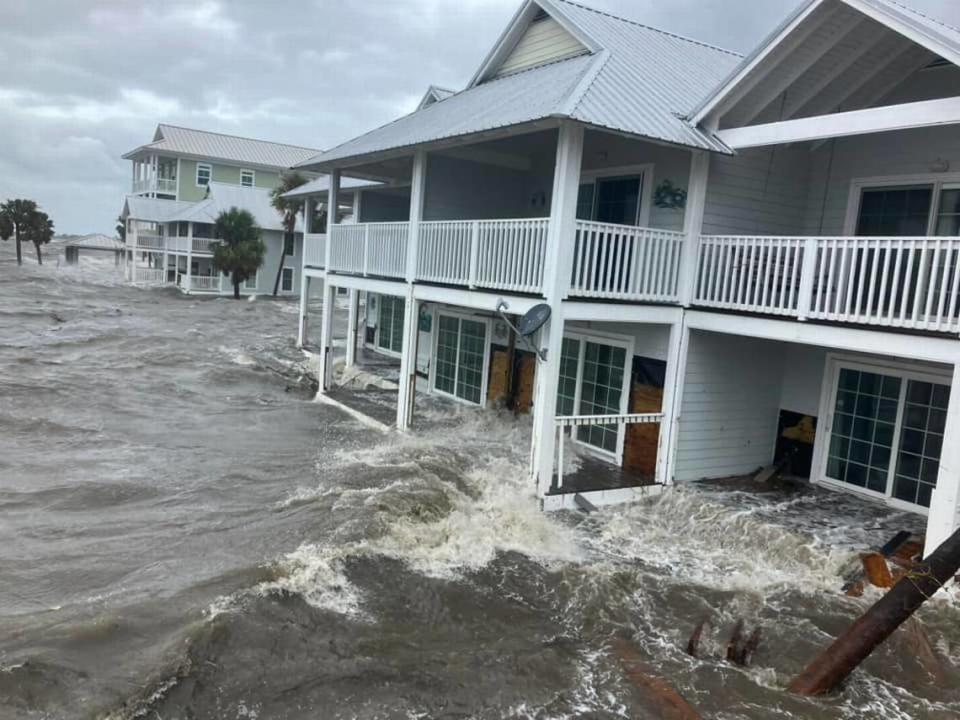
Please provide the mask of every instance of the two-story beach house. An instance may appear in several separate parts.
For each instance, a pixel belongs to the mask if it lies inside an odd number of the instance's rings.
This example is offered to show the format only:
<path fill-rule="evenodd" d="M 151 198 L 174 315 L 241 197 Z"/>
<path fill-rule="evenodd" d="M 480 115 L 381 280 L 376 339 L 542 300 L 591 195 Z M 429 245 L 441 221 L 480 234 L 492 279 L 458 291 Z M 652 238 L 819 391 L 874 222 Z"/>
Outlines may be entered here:
<path fill-rule="evenodd" d="M 132 192 L 125 197 L 121 217 L 126 226 L 127 278 L 133 283 L 151 285 L 173 284 L 188 293 L 229 294 L 233 292 L 231 282 L 212 267 L 213 224 L 220 212 L 235 207 L 250 211 L 260 226 L 267 253 L 260 271 L 241 286 L 245 294 L 272 293 L 279 272 L 279 293 L 286 295 L 299 294 L 303 249 L 303 228 L 300 220 L 294 233 L 286 233 L 280 214 L 271 206 L 270 194 L 288 168 L 316 155 L 318 150 L 161 124 L 157 128 L 152 141 L 124 155 L 132 164 Z"/>
<path fill-rule="evenodd" d="M 748 57 L 563 0 L 526 0 L 463 91 L 427 99 L 417 111 L 299 164 L 302 169 L 330 174 L 330 188 L 317 199 L 355 204 L 350 225 L 329 214 L 323 255 L 306 272 L 325 279 L 328 300 L 338 287 L 350 289 L 352 316 L 361 291 L 378 306 L 368 340 L 401 360 L 396 426 L 409 427 L 416 387 L 480 406 L 534 369 L 532 474 L 544 508 L 571 506 L 572 491 L 596 504 L 625 501 L 678 482 L 740 475 L 779 462 L 818 485 L 928 515 L 928 553 L 960 524 L 960 29 L 960 3 L 935 18 L 910 6 L 923 0 L 808 0 Z M 564 447 L 612 466 L 648 467 L 649 481 L 594 488 L 564 470 Z M 545 302 L 552 314 L 532 340 L 537 356 L 504 323 Z M 330 388 L 331 310 L 320 326 L 321 387 Z M 383 184 L 345 193 L 339 179 L 346 173 Z M 355 363 L 358 325 L 350 323 L 347 361 Z"/>

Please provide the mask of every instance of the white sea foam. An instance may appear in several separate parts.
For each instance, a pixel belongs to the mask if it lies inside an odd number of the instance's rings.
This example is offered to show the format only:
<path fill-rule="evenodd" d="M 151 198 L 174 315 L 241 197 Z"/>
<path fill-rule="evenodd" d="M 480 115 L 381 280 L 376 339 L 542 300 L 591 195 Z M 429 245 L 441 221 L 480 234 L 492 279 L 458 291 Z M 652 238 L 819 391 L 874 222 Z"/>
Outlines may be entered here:
<path fill-rule="evenodd" d="M 361 594 L 346 576 L 343 565 L 345 559 L 356 552 L 356 548 L 336 548 L 306 543 L 284 557 L 281 563 L 284 575 L 277 580 L 260 584 L 257 589 L 260 594 L 266 595 L 277 592 L 295 593 L 303 597 L 310 605 L 360 619 L 365 618 L 361 606 Z"/>

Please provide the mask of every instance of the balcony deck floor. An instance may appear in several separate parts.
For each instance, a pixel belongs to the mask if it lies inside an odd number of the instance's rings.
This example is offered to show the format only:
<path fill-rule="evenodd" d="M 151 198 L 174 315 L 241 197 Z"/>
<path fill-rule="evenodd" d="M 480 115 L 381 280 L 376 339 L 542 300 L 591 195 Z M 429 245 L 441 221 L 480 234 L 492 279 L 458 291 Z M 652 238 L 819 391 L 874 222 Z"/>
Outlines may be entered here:
<path fill-rule="evenodd" d="M 549 495 L 558 495 L 651 486 L 656 485 L 654 478 L 630 471 L 597 458 L 587 455 L 582 455 L 579 459 L 580 466 L 575 472 L 563 474 L 563 488 L 552 487 Z"/>

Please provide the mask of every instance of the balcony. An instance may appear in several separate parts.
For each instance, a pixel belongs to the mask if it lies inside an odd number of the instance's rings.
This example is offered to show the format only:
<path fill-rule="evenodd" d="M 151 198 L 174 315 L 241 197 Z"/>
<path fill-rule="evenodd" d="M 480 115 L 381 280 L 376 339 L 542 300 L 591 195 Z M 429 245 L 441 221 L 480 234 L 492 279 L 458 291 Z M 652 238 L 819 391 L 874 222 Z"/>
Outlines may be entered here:
<path fill-rule="evenodd" d="M 960 334 L 960 308 L 958 304 L 960 285 L 960 237 L 803 237 L 705 236 L 701 239 L 694 304 L 703 307 L 881 327 Z"/>
<path fill-rule="evenodd" d="M 164 252 L 181 254 L 204 255 L 212 255 L 213 247 L 219 240 L 209 238 L 164 236 L 152 234 L 138 234 L 134 235 L 134 245 L 139 250 L 157 252 Z"/>
<path fill-rule="evenodd" d="M 133 194 L 144 194 L 153 193 L 177 196 L 177 180 L 169 178 L 147 178 L 133 181 Z"/>

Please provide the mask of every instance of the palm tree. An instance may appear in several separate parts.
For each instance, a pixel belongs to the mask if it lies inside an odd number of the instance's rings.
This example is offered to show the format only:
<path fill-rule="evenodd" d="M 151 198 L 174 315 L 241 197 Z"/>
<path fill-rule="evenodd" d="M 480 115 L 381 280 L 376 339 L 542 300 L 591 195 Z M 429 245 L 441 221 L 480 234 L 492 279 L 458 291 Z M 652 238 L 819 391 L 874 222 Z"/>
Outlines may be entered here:
<path fill-rule="evenodd" d="M 16 241 L 17 264 L 22 266 L 22 257 L 21 242 L 26 229 L 32 223 L 34 214 L 38 212 L 37 205 L 34 201 L 25 199 L 13 199 L 0 205 L 0 239 L 6 241 L 12 236 Z"/>
<path fill-rule="evenodd" d="M 281 175 L 279 185 L 271 191 L 271 204 L 282 217 L 282 224 L 287 234 L 292 235 L 295 231 L 297 218 L 305 203 L 300 199 L 283 197 L 285 194 L 306 183 L 307 179 L 299 173 L 290 173 Z M 280 257 L 272 296 L 277 297 L 284 266 L 286 241 L 286 235 L 281 248 Z"/>
<path fill-rule="evenodd" d="M 213 245 L 213 264 L 217 270 L 230 277 L 234 288 L 234 299 L 240 299 L 240 285 L 257 272 L 263 262 L 266 251 L 265 246 L 261 239 L 261 230 L 257 225 L 254 216 L 248 211 L 234 207 L 220 213 L 214 224 L 214 236 L 221 241 Z"/>
<path fill-rule="evenodd" d="M 54 224 L 47 214 L 38 210 L 33 214 L 31 222 L 25 229 L 23 233 L 23 238 L 33 243 L 35 247 L 38 261 L 38 264 L 42 265 L 42 260 L 41 245 L 50 243 L 54 236 Z"/>

